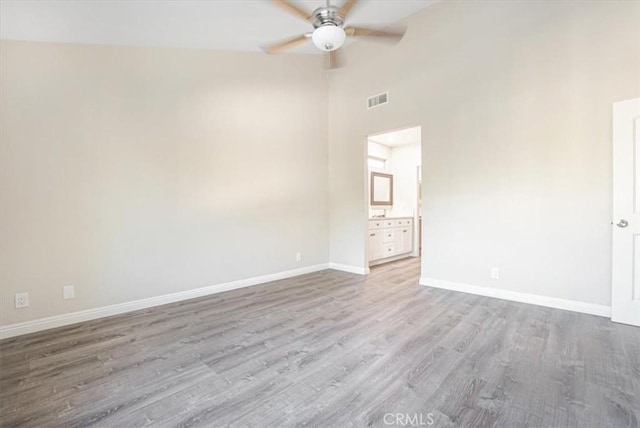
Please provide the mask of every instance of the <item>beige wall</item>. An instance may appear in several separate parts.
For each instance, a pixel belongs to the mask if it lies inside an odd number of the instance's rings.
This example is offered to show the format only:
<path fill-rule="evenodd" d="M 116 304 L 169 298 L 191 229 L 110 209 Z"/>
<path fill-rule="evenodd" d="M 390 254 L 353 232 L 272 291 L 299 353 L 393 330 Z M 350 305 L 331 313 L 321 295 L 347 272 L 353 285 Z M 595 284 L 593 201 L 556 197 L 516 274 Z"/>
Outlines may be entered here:
<path fill-rule="evenodd" d="M 3 325 L 180 291 L 328 262 L 328 212 L 327 83 L 321 57 L 298 55 L 274 57 L 257 54 L 16 42 L 1 42 L 1 151 L 0 250 L 1 256 L 0 321 Z M 17 310 L 13 306 L 14 292 L 28 291 L 31 307 Z M 75 285 L 76 300 L 62 300 L 62 286 Z M 297 252 L 302 252 L 302 263 L 294 261 Z"/>
<path fill-rule="evenodd" d="M 5 325 L 327 262 L 365 267 L 366 135 L 413 125 L 423 125 L 424 277 L 609 305 L 610 299 L 611 103 L 640 95 L 640 2 L 443 2 L 409 18 L 406 38 L 392 49 L 363 43 L 346 48 L 347 67 L 329 72 L 329 89 L 321 57 L 223 53 L 205 51 L 5 42 L 0 45 L 0 325 Z M 366 111 L 366 97 L 389 89 L 390 105 Z M 28 309 L 13 310 L 13 294 L 28 290 L 32 304 Z M 76 300 L 61 300 L 63 285 L 76 286 Z M 491 266 L 501 267 L 501 280 L 489 280 Z M 294 262 L 299 250 L 304 261 Z"/>
<path fill-rule="evenodd" d="M 402 42 L 391 49 L 363 43 L 346 49 L 347 67 L 330 72 L 330 257 L 333 262 L 364 267 L 365 219 L 367 213 L 363 156 L 367 134 L 422 124 L 423 154 L 424 257 L 422 263 L 424 277 L 606 305 L 610 305 L 611 243 L 611 103 L 640 96 L 640 2 L 499 2 L 444 2 L 431 7 L 408 19 L 408 32 Z M 389 90 L 390 104 L 366 111 L 366 97 Z M 501 268 L 501 280 L 490 280 L 490 268 Z"/>

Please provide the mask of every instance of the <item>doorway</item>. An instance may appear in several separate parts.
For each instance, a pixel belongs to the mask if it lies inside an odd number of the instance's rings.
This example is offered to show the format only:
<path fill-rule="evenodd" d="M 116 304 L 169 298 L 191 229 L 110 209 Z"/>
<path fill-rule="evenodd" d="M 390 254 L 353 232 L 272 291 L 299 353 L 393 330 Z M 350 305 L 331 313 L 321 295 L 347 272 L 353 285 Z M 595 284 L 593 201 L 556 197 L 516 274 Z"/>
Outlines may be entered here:
<path fill-rule="evenodd" d="M 415 126 L 369 135 L 367 139 L 367 151 L 366 155 L 367 175 L 366 185 L 367 215 L 366 223 L 367 237 L 365 248 L 365 257 L 369 267 L 409 257 L 419 258 L 421 255 L 422 235 L 422 126 Z"/>

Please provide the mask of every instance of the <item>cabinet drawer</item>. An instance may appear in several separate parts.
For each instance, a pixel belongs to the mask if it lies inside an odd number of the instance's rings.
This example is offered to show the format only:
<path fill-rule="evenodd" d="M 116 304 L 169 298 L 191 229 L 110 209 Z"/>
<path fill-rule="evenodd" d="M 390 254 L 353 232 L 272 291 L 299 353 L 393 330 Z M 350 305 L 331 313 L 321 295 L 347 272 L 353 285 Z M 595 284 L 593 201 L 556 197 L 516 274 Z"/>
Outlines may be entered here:
<path fill-rule="evenodd" d="M 382 232 L 382 239 L 384 243 L 391 243 L 395 241 L 395 236 L 394 229 L 383 229 Z"/>
<path fill-rule="evenodd" d="M 374 229 L 379 229 L 383 227 L 384 225 L 382 220 L 370 220 L 368 226 L 369 230 Z"/>
<path fill-rule="evenodd" d="M 398 219 L 400 220 L 396 220 L 396 227 L 400 227 L 411 226 L 413 222 L 413 220 L 411 219 Z"/>
<path fill-rule="evenodd" d="M 395 244 L 393 243 L 386 243 L 388 244 L 383 244 L 383 257 L 389 257 L 394 255 L 395 253 Z"/>

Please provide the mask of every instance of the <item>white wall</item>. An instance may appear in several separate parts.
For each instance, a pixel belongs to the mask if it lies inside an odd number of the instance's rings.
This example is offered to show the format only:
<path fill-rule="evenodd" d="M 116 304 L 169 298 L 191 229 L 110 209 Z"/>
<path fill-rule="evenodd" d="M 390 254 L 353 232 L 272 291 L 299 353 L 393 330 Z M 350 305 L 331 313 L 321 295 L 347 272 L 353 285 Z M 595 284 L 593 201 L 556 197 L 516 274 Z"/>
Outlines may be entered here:
<path fill-rule="evenodd" d="M 393 206 L 386 214 L 391 217 L 413 217 L 417 212 L 417 194 L 418 190 L 417 175 L 417 168 L 421 163 L 421 145 L 417 143 L 396 146 L 391 148 L 389 162 L 389 171 L 394 177 L 394 202 Z"/>
<path fill-rule="evenodd" d="M 418 189 L 417 180 L 417 168 L 421 163 L 421 147 L 419 142 L 390 147 L 373 141 L 368 141 L 368 155 L 377 159 L 382 159 L 386 160 L 384 169 L 369 167 L 367 172 L 368 182 L 368 190 L 370 187 L 370 176 L 372 171 L 379 171 L 388 173 L 393 175 L 393 181 L 394 201 L 393 206 L 385 209 L 369 206 L 369 217 L 376 215 L 384 214 L 388 217 L 413 217 L 417 212 L 417 193 Z"/>
<path fill-rule="evenodd" d="M 9 324 L 145 298 L 328 262 L 328 214 L 327 83 L 320 56 L 293 55 L 273 56 L 178 49 L 158 49 L 17 42 L 2 42 L 0 53 L 0 159 L 1 163 L 0 190 L 0 325 Z M 17 310 L 13 306 L 14 292 L 29 291 L 31 307 Z M 62 286 L 76 286 L 76 299 L 62 301 Z M 294 261 L 297 252 L 302 252 L 302 263 Z"/>
<path fill-rule="evenodd" d="M 373 157 L 378 159 L 389 160 L 391 150 L 390 147 L 384 145 L 373 141 L 368 141 L 368 156 Z"/>
<path fill-rule="evenodd" d="M 423 154 L 423 276 L 437 279 L 605 305 L 610 305 L 611 245 L 611 103 L 640 96 L 640 2 L 441 2 L 408 19 L 408 32 L 401 43 L 391 48 L 362 43 L 345 48 L 346 67 L 330 72 L 330 255 L 333 262 L 364 267 L 365 229 L 361 226 L 368 213 L 363 190 L 366 170 L 362 160 L 367 135 L 422 124 Z M 390 104 L 374 109 L 364 108 L 366 97 L 389 90 Z M 501 280 L 490 280 L 490 267 L 501 267 Z"/>

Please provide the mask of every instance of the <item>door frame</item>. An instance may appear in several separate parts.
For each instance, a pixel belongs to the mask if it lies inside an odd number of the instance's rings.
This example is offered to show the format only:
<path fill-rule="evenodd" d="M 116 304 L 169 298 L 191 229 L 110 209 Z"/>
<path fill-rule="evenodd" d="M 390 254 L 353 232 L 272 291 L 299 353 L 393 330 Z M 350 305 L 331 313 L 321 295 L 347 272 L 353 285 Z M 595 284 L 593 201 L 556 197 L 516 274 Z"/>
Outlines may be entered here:
<path fill-rule="evenodd" d="M 411 124 L 380 131 L 370 132 L 365 135 L 363 148 L 364 182 L 364 216 L 363 221 L 365 236 L 363 252 L 365 261 L 365 270 L 367 275 L 369 272 L 369 263 L 368 226 L 370 206 L 369 201 L 369 172 L 368 159 L 369 155 L 368 148 L 368 142 L 370 137 L 418 127 L 420 128 L 420 172 L 421 174 L 420 179 L 422 186 L 418 188 L 422 191 L 421 197 L 423 203 L 419 206 L 414 217 L 414 232 L 419 231 L 420 236 L 418 238 L 418 233 L 415 233 L 413 245 L 415 250 L 411 253 L 412 257 L 418 257 L 422 262 L 422 252 L 418 251 L 416 256 L 416 246 L 419 242 L 423 242 L 424 228 L 418 229 L 418 222 L 420 218 L 424 218 L 424 170 L 423 163 L 425 150 L 423 132 L 422 134 L 423 124 Z"/>

